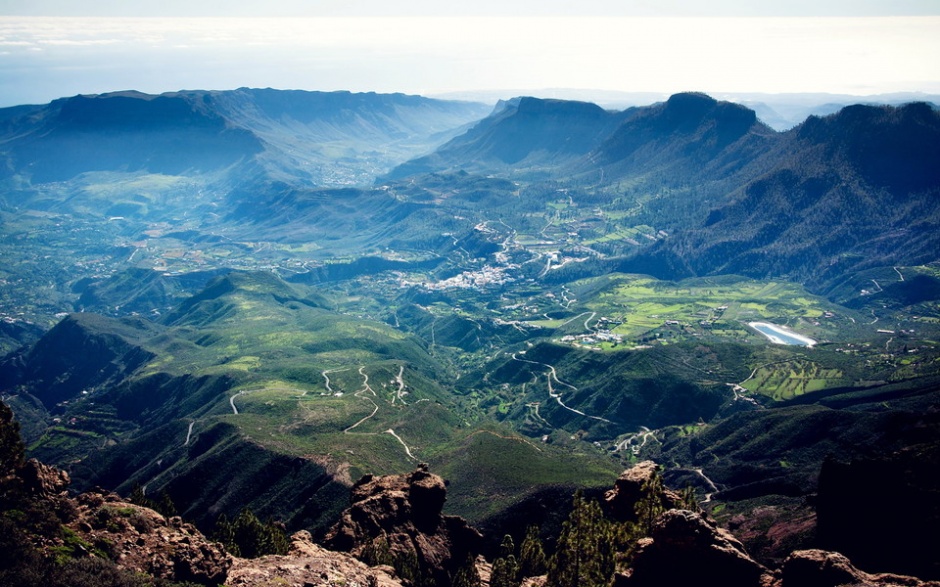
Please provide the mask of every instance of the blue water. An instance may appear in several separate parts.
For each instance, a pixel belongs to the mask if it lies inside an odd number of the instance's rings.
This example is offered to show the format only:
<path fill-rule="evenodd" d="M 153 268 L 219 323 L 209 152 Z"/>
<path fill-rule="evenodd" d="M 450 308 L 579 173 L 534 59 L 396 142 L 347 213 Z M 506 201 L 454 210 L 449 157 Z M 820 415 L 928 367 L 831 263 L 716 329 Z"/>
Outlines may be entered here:
<path fill-rule="evenodd" d="M 753 328 L 766 335 L 774 337 L 784 342 L 783 344 L 799 346 L 811 346 L 811 344 L 805 340 L 798 338 L 796 338 L 778 330 L 769 328 L 763 325 L 752 325 Z"/>

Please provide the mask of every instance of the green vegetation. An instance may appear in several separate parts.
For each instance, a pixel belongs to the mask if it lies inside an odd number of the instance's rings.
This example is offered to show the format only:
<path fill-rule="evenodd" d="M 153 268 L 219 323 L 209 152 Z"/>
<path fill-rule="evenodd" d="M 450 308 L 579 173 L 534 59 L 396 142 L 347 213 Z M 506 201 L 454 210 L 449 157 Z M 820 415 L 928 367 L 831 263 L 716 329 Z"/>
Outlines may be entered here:
<path fill-rule="evenodd" d="M 229 553 L 246 558 L 254 558 L 271 554 L 286 555 L 290 546 L 290 542 L 285 531 L 283 524 L 274 522 L 262 523 L 249 508 L 244 508 L 232 522 L 222 513 L 216 521 L 213 539 L 223 544 Z"/>
<path fill-rule="evenodd" d="M 518 587 L 521 583 L 521 567 L 515 556 L 515 546 L 511 536 L 507 534 L 503 540 L 500 549 L 500 557 L 493 561 L 490 582 L 491 587 Z"/>
<path fill-rule="evenodd" d="M 617 558 L 619 554 L 627 551 L 632 538 L 628 533 L 628 529 L 625 525 L 605 519 L 597 501 L 585 499 L 580 490 L 574 497 L 572 510 L 562 529 L 555 547 L 555 552 L 548 564 L 548 585 L 552 587 L 577 587 L 582 586 L 601 587 L 609 584 L 617 567 Z"/>
<path fill-rule="evenodd" d="M 940 273 L 936 224 L 936 113 L 917 107 L 878 110 L 866 107 L 809 123 L 793 133 L 772 133 L 745 110 L 692 94 L 624 114 L 564 101 L 516 100 L 433 153 L 387 172 L 406 158 L 432 149 L 482 109 L 387 96 L 333 95 L 355 115 L 338 115 L 320 102 L 325 96 L 241 90 L 193 105 L 203 92 L 132 103 L 145 109 L 172 102 L 206 125 L 170 124 L 164 134 L 127 128 L 135 149 L 93 129 L 79 148 L 60 141 L 56 104 L 31 117 L 12 116 L 3 132 L 8 166 L 0 180 L 0 353 L 0 385 L 21 423 L 31 455 L 69 466 L 79 488 L 100 484 L 126 492 L 145 484 L 158 499 L 146 502 L 211 527 L 210 509 L 235 520 L 246 509 L 294 528 L 323 529 L 346 501 L 346 488 L 362 474 L 403 472 L 424 461 L 450 481 L 447 508 L 476 522 L 562 487 L 607 488 L 623 467 L 645 457 L 672 464 L 721 510 L 719 501 L 809 494 L 824 456 L 902 450 L 908 414 L 921 414 L 940 372 Z M 820 342 L 810 349 L 773 344 L 746 324 L 755 320 L 780 324 Z M 510 555 L 522 569 L 543 567 L 533 538 L 505 557 L 498 583 L 514 584 Z M 601 582 L 611 561 L 585 562 L 582 574 L 556 581 Z M 581 523 L 603 526 L 585 502 L 565 537 L 576 542 Z M 101 119 L 122 113 L 86 97 Z M 589 561 L 593 546 L 581 544 L 577 561 Z M 379 116 L 366 103 L 390 106 Z M 468 568 L 459 582 L 477 582 Z M 226 99 L 252 105 L 234 110 Z"/>
<path fill-rule="evenodd" d="M 839 369 L 825 368 L 815 362 L 797 359 L 796 360 L 779 362 L 761 366 L 755 369 L 750 378 L 741 383 L 742 387 L 754 393 L 768 396 L 775 400 L 783 400 L 790 399 L 806 393 L 820 391 L 828 388 L 848 386 L 850 383 Z"/>

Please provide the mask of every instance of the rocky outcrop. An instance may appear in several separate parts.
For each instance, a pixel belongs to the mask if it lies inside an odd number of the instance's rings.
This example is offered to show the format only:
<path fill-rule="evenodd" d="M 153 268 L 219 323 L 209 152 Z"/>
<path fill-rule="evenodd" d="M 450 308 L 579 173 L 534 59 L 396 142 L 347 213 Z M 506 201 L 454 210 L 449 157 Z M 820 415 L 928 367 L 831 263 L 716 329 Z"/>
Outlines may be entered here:
<path fill-rule="evenodd" d="M 644 488 L 658 472 L 658 466 L 655 462 L 648 460 L 639 463 L 624 471 L 615 482 L 615 487 L 605 493 L 605 510 L 610 517 L 619 521 L 636 521 L 635 504 L 644 496 Z M 678 507 L 680 499 L 677 493 L 665 488 L 659 495 L 664 509 L 670 509 Z"/>
<path fill-rule="evenodd" d="M 846 585 L 856 587 L 940 587 L 940 581 L 922 581 L 913 577 L 890 574 L 870 574 L 855 568 L 848 558 L 838 553 L 820 550 L 796 551 L 785 561 L 781 570 L 779 587 L 832 587 Z"/>
<path fill-rule="evenodd" d="M 32 495 L 41 498 L 50 498 L 62 495 L 68 488 L 71 481 L 67 472 L 44 464 L 35 459 L 29 459 L 18 473 L 23 483 L 23 488 Z"/>
<path fill-rule="evenodd" d="M 651 587 L 664 585 L 703 584 L 713 584 L 728 587 L 758 587 L 768 571 L 748 556 L 740 542 L 724 529 L 719 528 L 702 514 L 684 510 L 669 510 L 659 517 L 654 524 L 651 537 L 641 539 L 630 569 L 616 577 L 616 587 Z"/>
<path fill-rule="evenodd" d="M 921 580 L 913 577 L 891 574 L 870 574 L 856 568 L 847 557 L 835 552 L 820 550 L 803 550 L 793 552 L 776 572 L 769 572 L 748 557 L 733 536 L 715 527 L 699 515 L 687 511 L 673 510 L 663 515 L 657 523 L 653 538 L 642 539 L 632 566 L 627 572 L 616 576 L 615 587 L 638 587 L 670 585 L 714 585 L 746 587 L 940 587 L 940 582 Z"/>
<path fill-rule="evenodd" d="M 191 582 L 209 586 L 219 585 L 225 581 L 232 559 L 220 544 L 210 541 L 192 525 L 177 517 L 166 518 L 150 509 L 125 502 L 115 494 L 104 492 L 88 492 L 76 498 L 76 517 L 69 525 L 84 542 L 91 545 L 123 568 L 173 581 Z"/>
<path fill-rule="evenodd" d="M 339 522 L 327 533 L 324 543 L 328 548 L 349 553 L 360 559 L 371 563 L 382 562 L 412 568 L 423 577 L 429 577 L 439 585 L 446 585 L 455 571 L 469 559 L 479 553 L 483 537 L 460 517 L 441 515 L 446 496 L 446 489 L 442 478 L 429 472 L 426 465 L 421 465 L 409 475 L 394 475 L 375 477 L 368 475 L 359 480 L 352 489 L 351 507 L 344 511 Z"/>
<path fill-rule="evenodd" d="M 304 530 L 291 536 L 292 544 L 289 553 L 285 556 L 270 555 L 254 559 L 235 559 L 225 583 L 226 587 L 258 587 L 274 585 L 305 587 L 401 587 L 401 581 L 394 576 L 394 570 L 388 567 L 370 567 L 350 555 L 326 550 L 312 542 L 310 534 Z"/>

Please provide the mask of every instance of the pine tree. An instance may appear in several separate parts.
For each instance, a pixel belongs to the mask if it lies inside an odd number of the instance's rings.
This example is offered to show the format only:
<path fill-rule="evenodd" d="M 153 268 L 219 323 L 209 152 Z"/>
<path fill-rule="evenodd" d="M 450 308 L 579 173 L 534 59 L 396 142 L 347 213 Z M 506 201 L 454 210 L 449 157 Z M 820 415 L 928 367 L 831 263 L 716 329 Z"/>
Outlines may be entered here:
<path fill-rule="evenodd" d="M 157 504 L 156 510 L 165 517 L 169 517 L 176 516 L 178 512 L 175 505 L 166 489 L 163 489 L 160 495 L 160 500 Z"/>
<path fill-rule="evenodd" d="M 21 439 L 19 423 L 15 421 L 13 411 L 4 403 L 0 402 L 0 479 L 20 469 L 24 464 L 25 449 Z"/>
<path fill-rule="evenodd" d="M 664 487 L 662 477 L 658 472 L 654 472 L 643 484 L 641 488 L 642 497 L 636 503 L 634 508 L 637 518 L 637 524 L 644 535 L 648 536 L 652 529 L 653 524 L 658 516 L 665 511 L 664 500 Z"/>
<path fill-rule="evenodd" d="M 212 539 L 222 544 L 228 552 L 235 556 L 241 556 L 241 553 L 235 540 L 234 525 L 223 512 L 217 519 Z"/>
<path fill-rule="evenodd" d="M 511 535 L 506 534 L 501 544 L 501 557 L 495 560 L 493 563 L 490 581 L 490 587 L 517 587 L 521 583 L 520 576 L 520 567 L 514 554 L 515 548 Z"/>
<path fill-rule="evenodd" d="M 600 506 L 595 500 L 586 500 L 580 490 L 575 494 L 572 512 L 564 524 L 556 546 L 556 551 L 549 564 L 547 587 L 606 587 L 611 579 L 615 570 L 617 553 L 624 545 L 626 533 L 621 526 L 604 519 Z"/>
<path fill-rule="evenodd" d="M 680 494 L 680 500 L 678 505 L 683 509 L 698 513 L 701 511 L 701 508 L 693 488 L 691 486 L 687 486 Z"/>
<path fill-rule="evenodd" d="M 213 539 L 222 543 L 231 554 L 248 558 L 253 558 L 271 554 L 286 554 L 290 546 L 286 531 L 282 524 L 275 522 L 262 523 L 249 508 L 244 508 L 232 523 L 224 514 L 220 515 L 217 521 Z"/>
<path fill-rule="evenodd" d="M 474 556 L 468 555 L 467 559 L 463 565 L 455 572 L 451 582 L 451 587 L 479 587 L 483 584 L 476 566 Z"/>
<path fill-rule="evenodd" d="M 543 545 L 539 535 L 539 528 L 533 525 L 528 528 L 526 536 L 521 545 L 520 550 L 520 572 L 522 577 L 531 577 L 545 574 L 547 567 L 547 563 Z"/>

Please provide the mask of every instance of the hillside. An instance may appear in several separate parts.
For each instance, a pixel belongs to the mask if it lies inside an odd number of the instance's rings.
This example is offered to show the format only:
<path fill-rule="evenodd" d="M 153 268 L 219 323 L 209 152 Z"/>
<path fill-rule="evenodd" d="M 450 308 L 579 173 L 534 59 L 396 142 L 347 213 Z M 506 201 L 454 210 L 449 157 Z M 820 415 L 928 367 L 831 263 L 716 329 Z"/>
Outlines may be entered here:
<path fill-rule="evenodd" d="M 780 137 L 777 144 L 759 158 L 760 174 L 734 191 L 728 199 L 713 206 L 706 218 L 673 234 L 669 241 L 657 244 L 644 267 L 656 263 L 675 273 L 710 274 L 737 273 L 759 277 L 785 274 L 824 291 L 844 275 L 877 267 L 924 264 L 936 260 L 938 208 L 937 187 L 940 181 L 935 163 L 940 154 L 940 114 L 922 103 L 897 108 L 854 106 L 822 119 L 814 117 Z"/>
<path fill-rule="evenodd" d="M 460 170 L 483 173 L 496 172 L 553 177 L 557 175 L 557 169 L 593 150 L 626 118 L 630 117 L 632 111 L 618 112 L 607 111 L 591 103 L 522 97 L 498 104 L 492 114 L 458 137 L 453 139 L 428 156 L 416 159 L 398 167 L 388 175 L 387 179 L 397 179 L 421 173 Z"/>
<path fill-rule="evenodd" d="M 606 171 L 614 177 L 658 175 L 664 177 L 666 182 L 677 184 L 693 180 L 723 179 L 748 163 L 771 144 L 777 133 L 759 121 L 753 111 L 737 104 L 717 101 L 703 94 L 688 93 L 672 95 L 666 102 L 640 110 L 611 134 L 598 148 L 594 157 Z"/>
<path fill-rule="evenodd" d="M 520 98 L 489 108 L 408 96 L 239 89 L 146 95 L 131 92 L 74 98 L 0 112 L 4 174 L 0 180 L 0 345 L 0 392 L 20 422 L 30 454 L 67 469 L 79 491 L 96 486 L 129 495 L 136 487 L 171 498 L 179 512 L 203 528 L 246 508 L 322 539 L 348 502 L 349 488 L 361 477 L 405 474 L 425 462 L 449 482 L 443 511 L 486 526 L 495 554 L 501 536 L 537 522 L 559 530 L 575 488 L 597 496 L 625 469 L 647 458 L 660 462 L 666 482 L 740 535 L 762 564 L 778 565 L 793 549 L 809 547 L 851 514 L 827 497 L 834 470 L 857 476 L 891 463 L 934 462 L 938 453 L 936 412 L 940 357 L 940 245 L 936 237 L 940 114 L 922 103 L 893 107 L 851 106 L 778 133 L 746 108 L 693 92 L 616 113 L 585 102 Z M 933 572 L 904 556 L 880 556 L 848 540 L 866 571 Z M 916 466 L 909 477 L 889 494 L 926 504 L 937 485 Z M 876 527 L 910 533 L 921 527 L 881 516 Z"/>
<path fill-rule="evenodd" d="M 173 175 L 189 172 L 208 172 L 227 167 L 254 156 L 264 150 L 261 141 L 246 129 L 233 128 L 204 101 L 169 95 L 154 96 L 131 92 L 91 96 L 79 96 L 57 100 L 38 111 L 8 121 L 3 143 L 5 153 L 4 178 L 22 174 L 35 183 L 65 181 L 83 172 L 110 170 L 141 171 Z"/>
<path fill-rule="evenodd" d="M 72 461 L 69 468 L 79 487 L 104 486 L 127 492 L 135 483 L 169 491 L 181 511 L 200 523 L 211 523 L 219 512 L 232 512 L 248 505 L 261 514 L 281 518 L 293 528 L 323 528 L 341 507 L 346 486 L 366 471 L 395 471 L 420 458 L 465 470 L 517 444 L 529 443 L 506 428 L 468 426 L 462 405 L 444 390 L 451 376 L 420 340 L 379 323 L 331 312 L 329 299 L 266 273 L 233 273 L 215 279 L 163 317 L 160 324 L 73 313 L 38 341 L 28 353 L 7 359 L 5 388 L 17 390 L 19 407 L 36 398 L 44 408 L 27 423 L 31 431 L 46 424 L 41 436 L 30 438 L 32 454 L 61 463 Z M 481 509 L 459 499 L 478 495 L 483 485 L 498 493 L 521 483 L 529 492 L 552 483 L 601 482 L 614 474 L 614 465 L 594 456 L 572 469 L 564 451 L 550 450 L 539 456 L 540 466 L 523 476 L 498 460 L 491 463 L 488 477 L 460 477 L 454 509 L 480 517 L 502 502 Z M 468 443 L 479 434 L 493 437 L 488 446 L 467 452 Z M 273 480 L 263 487 L 253 482 L 259 475 Z M 95 359 L 79 360 L 72 353 Z"/>
<path fill-rule="evenodd" d="M 194 175 L 217 172 L 239 165 L 250 177 L 258 172 L 258 164 L 270 174 L 322 185 L 357 183 L 446 140 L 451 132 L 483 116 L 487 110 L 481 104 L 432 100 L 415 96 L 240 89 L 231 91 L 196 91 L 168 93 L 156 96 L 131 91 L 66 98 L 24 112 L 13 107 L 0 112 L 4 125 L 0 136 L 5 164 L 2 178 L 19 177 L 35 184 L 68 180 L 79 174 L 96 171 L 146 172 L 167 175 Z"/>

